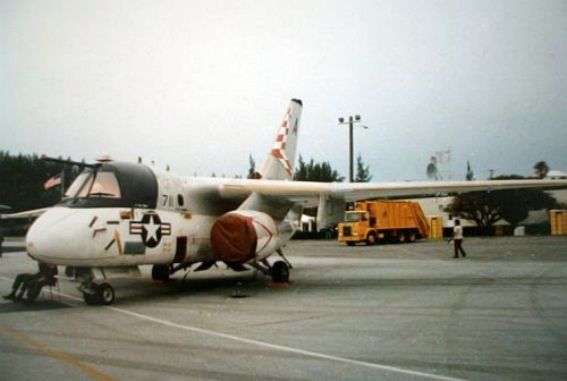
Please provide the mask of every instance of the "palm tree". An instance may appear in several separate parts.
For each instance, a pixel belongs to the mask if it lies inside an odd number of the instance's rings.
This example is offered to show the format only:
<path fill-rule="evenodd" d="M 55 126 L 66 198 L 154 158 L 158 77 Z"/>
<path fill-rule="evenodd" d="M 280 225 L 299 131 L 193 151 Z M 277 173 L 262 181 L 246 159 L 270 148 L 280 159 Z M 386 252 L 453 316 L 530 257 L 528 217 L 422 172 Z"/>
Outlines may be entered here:
<path fill-rule="evenodd" d="M 541 179 L 545 178 L 547 175 L 549 171 L 549 167 L 545 161 L 539 161 L 533 166 L 535 176 Z"/>

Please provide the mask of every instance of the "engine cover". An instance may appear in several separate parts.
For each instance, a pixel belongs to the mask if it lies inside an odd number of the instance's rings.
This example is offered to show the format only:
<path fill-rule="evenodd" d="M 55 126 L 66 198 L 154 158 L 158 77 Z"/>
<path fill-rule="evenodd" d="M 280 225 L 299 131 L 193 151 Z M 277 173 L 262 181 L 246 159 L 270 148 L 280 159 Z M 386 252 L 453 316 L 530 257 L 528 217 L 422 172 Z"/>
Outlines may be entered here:
<path fill-rule="evenodd" d="M 253 259 L 263 259 L 279 248 L 279 236 L 277 227 L 275 221 L 267 214 L 256 211 L 234 211 L 222 215 L 214 224 L 211 231 L 211 246 L 217 258 L 227 263 L 243 263 Z"/>

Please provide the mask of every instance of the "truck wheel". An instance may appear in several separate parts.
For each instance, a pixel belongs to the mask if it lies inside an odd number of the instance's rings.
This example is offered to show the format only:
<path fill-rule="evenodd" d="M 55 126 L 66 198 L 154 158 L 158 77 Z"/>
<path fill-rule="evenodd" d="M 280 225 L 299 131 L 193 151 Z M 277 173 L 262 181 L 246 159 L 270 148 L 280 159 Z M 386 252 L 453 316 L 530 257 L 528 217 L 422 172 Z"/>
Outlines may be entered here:
<path fill-rule="evenodd" d="M 377 239 L 375 234 L 373 233 L 369 233 L 366 239 L 366 244 L 370 246 L 376 244 Z"/>
<path fill-rule="evenodd" d="M 414 232 L 410 232 L 409 235 L 408 239 L 410 243 L 414 243 L 417 239 L 417 234 Z"/>
<path fill-rule="evenodd" d="M 405 243 L 406 241 L 406 236 L 404 232 L 400 232 L 398 235 L 398 242 L 401 243 Z"/>
<path fill-rule="evenodd" d="M 355 242 L 349 241 L 346 242 L 347 245 L 353 247 L 351 246 L 355 246 Z"/>

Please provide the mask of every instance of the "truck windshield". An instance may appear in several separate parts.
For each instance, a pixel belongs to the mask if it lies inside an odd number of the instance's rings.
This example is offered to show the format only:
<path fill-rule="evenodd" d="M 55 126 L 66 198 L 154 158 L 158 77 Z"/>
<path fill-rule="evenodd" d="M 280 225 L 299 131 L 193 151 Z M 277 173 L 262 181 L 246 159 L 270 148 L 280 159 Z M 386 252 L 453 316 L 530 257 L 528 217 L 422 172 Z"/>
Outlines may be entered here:
<path fill-rule="evenodd" d="M 354 212 L 350 212 L 345 214 L 345 222 L 359 222 L 361 219 L 361 213 Z"/>

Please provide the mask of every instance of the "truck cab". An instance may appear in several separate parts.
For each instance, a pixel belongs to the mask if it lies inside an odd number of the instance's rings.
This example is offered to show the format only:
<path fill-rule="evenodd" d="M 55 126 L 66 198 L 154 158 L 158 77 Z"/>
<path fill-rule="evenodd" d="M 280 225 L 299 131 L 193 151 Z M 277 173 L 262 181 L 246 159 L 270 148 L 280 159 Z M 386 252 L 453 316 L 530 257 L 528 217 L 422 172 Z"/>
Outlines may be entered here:
<path fill-rule="evenodd" d="M 338 238 L 340 242 L 346 242 L 349 247 L 359 242 L 367 241 L 365 242 L 370 245 L 375 243 L 377 238 L 372 229 L 376 224 L 375 218 L 371 217 L 369 211 L 354 210 L 356 211 L 346 211 L 343 222 L 339 224 L 339 236 Z"/>

